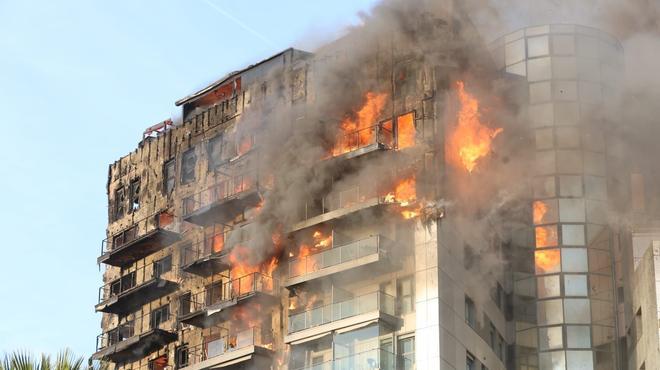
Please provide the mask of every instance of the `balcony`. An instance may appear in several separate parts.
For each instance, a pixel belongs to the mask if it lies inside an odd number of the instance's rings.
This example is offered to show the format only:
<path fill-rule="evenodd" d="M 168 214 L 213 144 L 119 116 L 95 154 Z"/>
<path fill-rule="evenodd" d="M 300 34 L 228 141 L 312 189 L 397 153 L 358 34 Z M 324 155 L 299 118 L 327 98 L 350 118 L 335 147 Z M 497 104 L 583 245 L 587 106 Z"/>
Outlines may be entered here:
<path fill-rule="evenodd" d="M 177 369 L 196 370 L 201 370 L 223 368 L 234 369 L 247 367 L 257 369 L 265 369 L 270 367 L 273 353 L 273 338 L 271 332 L 258 327 L 254 327 L 234 334 L 226 334 L 213 341 L 206 341 L 202 344 L 194 347 L 182 347 L 178 349 L 176 357 Z"/>
<path fill-rule="evenodd" d="M 314 338 L 327 333 L 357 325 L 378 321 L 383 321 L 395 327 L 401 324 L 400 320 L 395 315 L 395 298 L 383 292 L 378 291 L 355 297 L 341 302 L 329 304 L 298 313 L 291 314 L 288 319 L 288 333 L 285 337 L 285 343 L 292 344 L 299 343 L 309 338 Z"/>
<path fill-rule="evenodd" d="M 147 314 L 138 317 L 134 319 L 120 324 L 115 328 L 98 336 L 97 341 L 96 351 L 92 356 L 93 359 L 102 360 L 108 360 L 116 363 L 136 361 L 159 349 L 168 344 L 177 340 L 176 323 L 169 313 L 169 306 L 166 305 Z"/>
<path fill-rule="evenodd" d="M 221 321 L 227 320 L 232 309 L 248 301 L 252 303 L 265 304 L 277 303 L 278 299 L 276 295 L 279 289 L 277 280 L 259 273 L 252 273 L 236 279 L 222 283 L 218 283 L 207 287 L 204 291 L 191 295 L 190 299 L 181 301 L 181 306 L 179 317 L 180 322 L 202 328 L 207 328 Z"/>
<path fill-rule="evenodd" d="M 183 199 L 182 207 L 184 221 L 203 226 L 207 226 L 217 223 L 226 223 L 233 219 L 245 209 L 252 206 L 257 206 L 261 200 L 260 191 L 264 189 L 260 183 L 259 172 L 252 163 L 254 155 L 250 155 L 228 164 L 218 170 L 216 183 L 208 188 Z"/>
<path fill-rule="evenodd" d="M 101 256 L 97 258 L 97 262 L 120 267 L 125 267 L 172 244 L 180 239 L 180 235 L 176 232 L 171 230 L 174 219 L 171 214 L 164 212 L 159 212 L 134 223 L 131 227 L 124 230 L 103 241 L 102 244 Z"/>
<path fill-rule="evenodd" d="M 171 265 L 171 257 L 124 273 L 121 277 L 99 288 L 98 304 L 94 307 L 96 311 L 123 315 L 124 314 L 135 311 L 147 303 L 171 293 L 177 290 L 178 286 L 177 279 L 177 269 Z"/>
<path fill-rule="evenodd" d="M 394 149 L 395 145 L 395 141 L 392 124 L 392 120 L 387 120 L 372 126 L 344 134 L 342 134 L 338 137 L 329 158 L 338 159 L 349 159 L 365 155 L 374 151 Z"/>
<path fill-rule="evenodd" d="M 351 356 L 339 357 L 336 359 L 318 364 L 310 365 L 294 370 L 342 370 L 346 369 L 355 370 L 402 370 L 413 369 L 413 361 L 403 356 L 392 353 L 386 350 L 377 348 L 355 354 Z"/>
<path fill-rule="evenodd" d="M 183 249 L 181 254 L 182 264 L 181 269 L 186 272 L 203 277 L 208 277 L 229 268 L 230 264 L 228 260 L 228 254 L 231 249 L 226 246 L 225 243 L 227 233 L 218 233 L 201 241 L 188 246 Z"/>
<path fill-rule="evenodd" d="M 357 274 L 366 268 L 371 269 L 378 267 L 390 267 L 389 251 L 392 242 L 382 236 L 377 235 L 342 245 L 333 247 L 322 252 L 293 260 L 289 261 L 287 279 L 284 286 L 288 288 L 313 280 L 341 273 L 349 272 Z M 344 274 L 343 278 L 350 279 L 353 274 Z"/>

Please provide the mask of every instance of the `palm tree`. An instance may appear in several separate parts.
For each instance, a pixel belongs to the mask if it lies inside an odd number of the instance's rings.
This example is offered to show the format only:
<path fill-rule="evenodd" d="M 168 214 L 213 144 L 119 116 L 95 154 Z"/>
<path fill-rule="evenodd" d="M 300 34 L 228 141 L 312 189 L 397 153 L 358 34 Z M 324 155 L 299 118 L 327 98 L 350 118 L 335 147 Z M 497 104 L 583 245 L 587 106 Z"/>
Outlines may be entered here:
<path fill-rule="evenodd" d="M 10 354 L 5 354 L 3 359 L 0 362 L 0 370 L 107 370 L 108 366 L 104 363 L 100 363 L 95 365 L 89 364 L 85 366 L 83 357 L 76 358 L 72 351 L 65 349 L 58 353 L 54 362 L 51 359 L 50 355 L 41 354 L 40 358 L 36 358 L 30 353 L 26 351 L 16 351 Z"/>

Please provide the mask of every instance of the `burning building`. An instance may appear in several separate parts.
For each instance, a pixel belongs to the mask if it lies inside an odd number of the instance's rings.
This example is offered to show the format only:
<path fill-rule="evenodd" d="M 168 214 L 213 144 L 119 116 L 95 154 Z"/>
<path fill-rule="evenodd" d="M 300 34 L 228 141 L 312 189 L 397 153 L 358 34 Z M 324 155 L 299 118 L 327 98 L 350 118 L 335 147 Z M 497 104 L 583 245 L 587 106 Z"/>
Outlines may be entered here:
<path fill-rule="evenodd" d="M 629 189 L 616 179 L 629 175 L 624 153 L 609 145 L 617 134 L 621 45 L 612 36 L 592 28 L 568 25 L 537 25 L 508 34 L 487 47 L 459 8 L 443 5 L 379 7 L 365 25 L 313 53 L 290 49 L 226 77 L 176 102 L 184 116 L 178 125 L 169 120 L 149 128 L 136 150 L 110 165 L 108 180 L 109 224 L 98 262 L 106 266 L 96 311 L 104 313 L 95 358 L 111 362 L 117 369 L 461 369 L 625 369 L 627 328 L 634 324 L 626 310 L 641 299 L 620 297 L 623 287 L 636 281 L 623 272 L 631 232 L 611 219 L 627 211 Z M 653 269 L 648 255 L 641 275 Z"/>

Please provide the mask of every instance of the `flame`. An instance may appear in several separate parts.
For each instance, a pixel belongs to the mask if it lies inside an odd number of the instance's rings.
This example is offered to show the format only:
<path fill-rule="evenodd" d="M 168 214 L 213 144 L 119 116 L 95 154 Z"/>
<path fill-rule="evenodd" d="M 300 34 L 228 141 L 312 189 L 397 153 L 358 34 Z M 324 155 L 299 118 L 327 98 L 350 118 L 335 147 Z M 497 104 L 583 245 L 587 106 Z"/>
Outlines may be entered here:
<path fill-rule="evenodd" d="M 348 116 L 341 121 L 340 126 L 340 131 L 337 136 L 335 145 L 331 152 L 332 156 L 336 156 L 353 151 L 359 148 L 373 143 L 375 139 L 375 130 L 374 126 L 378 123 L 378 119 L 384 108 L 387 100 L 387 94 L 380 93 L 368 92 L 364 98 L 364 103 L 354 116 Z"/>
<path fill-rule="evenodd" d="M 224 248 L 224 243 L 225 239 L 224 237 L 224 233 L 216 233 L 212 238 L 212 249 L 213 253 L 220 253 Z"/>
<path fill-rule="evenodd" d="M 238 145 L 238 156 L 241 156 L 251 150 L 254 145 L 254 136 L 250 135 L 245 135 L 247 136 L 242 137 L 239 142 Z"/>
<path fill-rule="evenodd" d="M 556 246 L 558 242 L 557 228 L 554 224 L 553 226 L 540 226 L 535 228 L 535 240 L 537 248 L 541 248 L 553 246 Z"/>
<path fill-rule="evenodd" d="M 272 276 L 274 271 L 277 267 L 279 262 L 278 258 L 274 256 L 262 263 L 255 263 L 251 261 L 251 249 L 243 245 L 236 245 L 229 254 L 230 267 L 230 274 L 232 277 L 232 290 L 234 294 L 238 296 L 250 293 L 256 290 L 260 290 L 269 292 L 273 290 L 273 283 Z M 256 282 L 255 277 L 258 279 Z"/>
<path fill-rule="evenodd" d="M 551 250 L 535 251 L 535 264 L 536 268 L 542 272 L 553 272 L 558 270 L 561 259 L 561 254 L 559 250 L 555 249 L 556 250 Z"/>
<path fill-rule="evenodd" d="M 534 224 L 539 224 L 543 223 L 543 219 L 548 210 L 548 208 L 545 202 L 541 201 L 536 201 L 534 202 L 533 203 L 533 216 Z"/>
<path fill-rule="evenodd" d="M 232 332 L 234 333 L 244 330 L 248 328 L 261 327 L 262 323 L 262 317 L 261 313 L 262 309 L 261 305 L 257 303 L 254 303 L 246 307 L 245 305 L 237 306 L 231 311 L 232 323 L 237 326 L 232 326 Z"/>
<path fill-rule="evenodd" d="M 463 81 L 457 81 L 458 97 L 460 102 L 461 108 L 458 114 L 458 121 L 455 129 L 451 134 L 448 141 L 448 157 L 453 161 L 455 165 L 462 165 L 470 174 L 475 169 L 480 159 L 488 155 L 491 151 L 492 140 L 504 130 L 501 128 L 493 129 L 486 126 L 481 122 L 481 115 L 479 111 L 479 101 L 472 95 L 465 91 L 465 85 Z"/>
<path fill-rule="evenodd" d="M 398 137 L 398 149 L 404 149 L 415 145 L 415 141 L 416 131 L 414 123 L 414 113 L 409 113 L 398 117 L 397 121 Z"/>

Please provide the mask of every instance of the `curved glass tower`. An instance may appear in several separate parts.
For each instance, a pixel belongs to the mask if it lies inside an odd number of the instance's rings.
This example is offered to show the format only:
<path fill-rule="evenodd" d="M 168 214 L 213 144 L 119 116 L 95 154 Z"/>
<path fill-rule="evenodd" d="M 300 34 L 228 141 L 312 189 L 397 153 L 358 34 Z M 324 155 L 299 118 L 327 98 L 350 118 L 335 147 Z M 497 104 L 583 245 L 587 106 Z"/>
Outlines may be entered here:
<path fill-rule="evenodd" d="M 608 111 L 618 104 L 619 81 L 623 67 L 623 52 L 619 42 L 607 34 L 593 28 L 571 25 L 543 25 L 519 30 L 502 37 L 493 46 L 493 53 L 500 69 L 511 75 L 519 76 L 521 85 L 527 90 L 527 118 L 534 140 L 534 170 L 531 176 L 531 228 L 516 248 L 526 260 L 518 265 L 514 274 L 514 315 L 516 334 L 516 369 L 573 370 L 616 369 L 616 308 L 612 233 L 608 224 L 608 211 L 612 206 L 611 179 L 614 171 L 609 171 L 608 132 L 618 118 Z"/>

